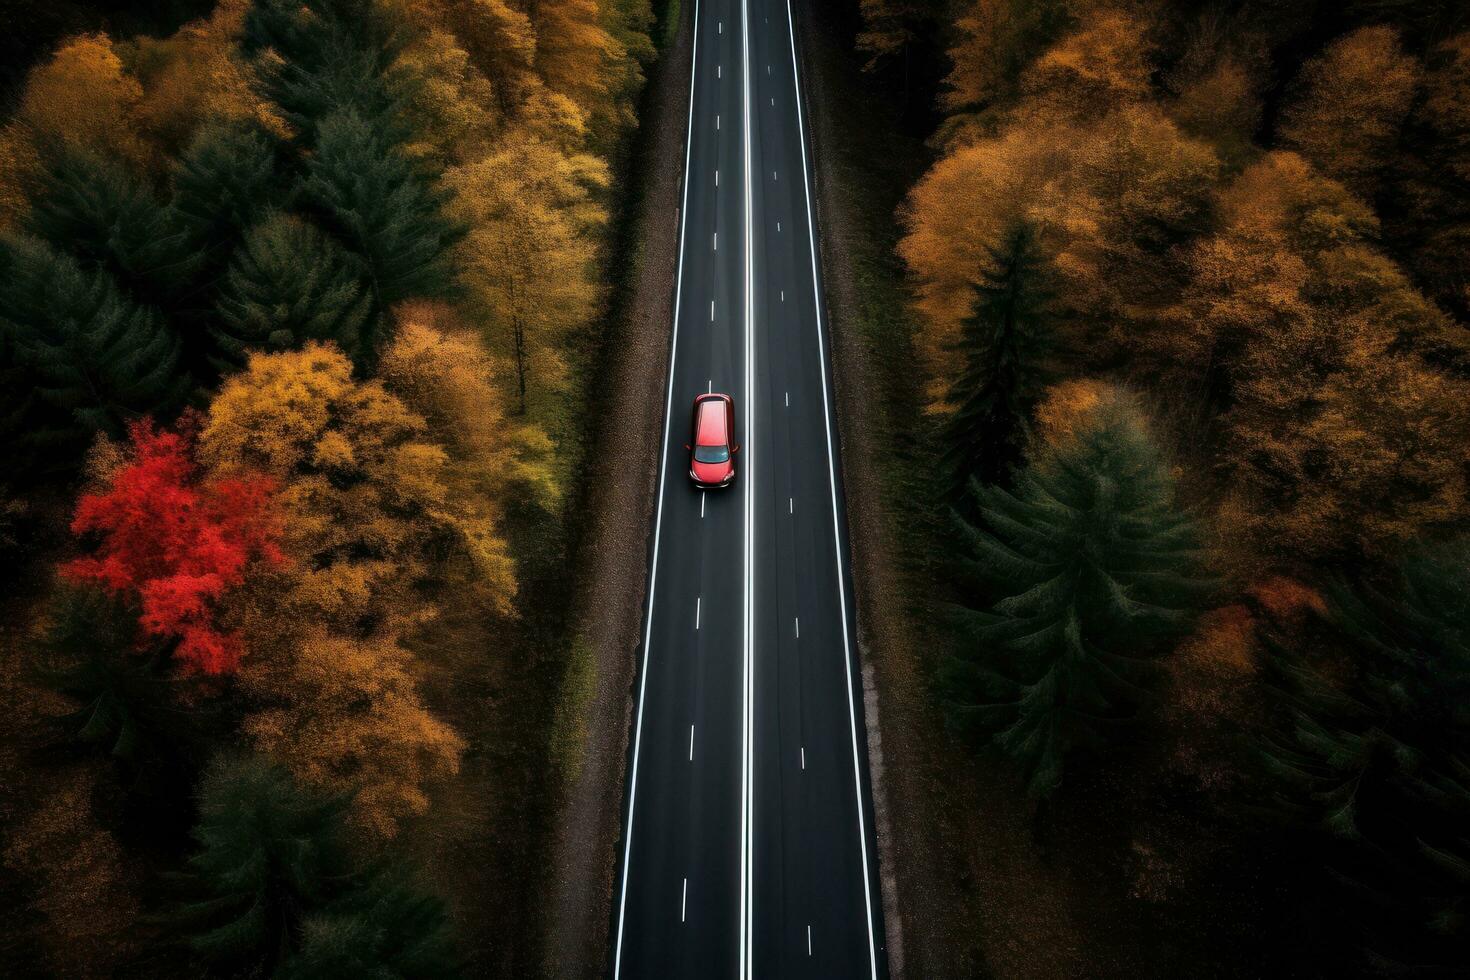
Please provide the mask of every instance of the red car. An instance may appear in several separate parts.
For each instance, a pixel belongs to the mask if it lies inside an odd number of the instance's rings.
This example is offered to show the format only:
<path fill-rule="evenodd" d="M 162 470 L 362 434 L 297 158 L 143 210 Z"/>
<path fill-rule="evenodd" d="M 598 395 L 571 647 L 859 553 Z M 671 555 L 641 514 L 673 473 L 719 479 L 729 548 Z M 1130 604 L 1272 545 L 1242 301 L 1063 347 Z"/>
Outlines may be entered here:
<path fill-rule="evenodd" d="M 699 395 L 694 401 L 692 417 L 692 444 L 686 444 L 685 448 L 691 451 L 690 476 L 695 485 L 702 488 L 715 488 L 729 485 L 735 477 L 734 456 L 741 448 L 734 441 L 734 416 L 733 401 L 729 395 L 717 393 Z"/>

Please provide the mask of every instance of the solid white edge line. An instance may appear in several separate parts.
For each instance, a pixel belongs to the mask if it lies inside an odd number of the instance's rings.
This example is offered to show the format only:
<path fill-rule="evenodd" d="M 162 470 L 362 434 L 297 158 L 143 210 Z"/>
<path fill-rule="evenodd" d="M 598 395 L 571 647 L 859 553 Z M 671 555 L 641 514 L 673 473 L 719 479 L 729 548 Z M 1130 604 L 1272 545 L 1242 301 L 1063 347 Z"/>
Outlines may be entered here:
<path fill-rule="evenodd" d="M 846 676 L 860 848 L 862 863 L 871 980 L 878 977 L 862 788 L 862 778 L 856 731 L 856 714 L 853 687 L 853 669 L 841 544 L 841 531 L 836 486 L 835 467 L 822 316 L 822 308 L 810 190 L 810 173 L 806 150 L 800 81 L 791 0 L 786 1 L 799 135 L 803 168 L 803 179 L 808 226 L 820 364 L 834 536 L 834 555 L 838 581 L 843 640 L 846 659 Z"/>
<path fill-rule="evenodd" d="M 669 460 L 668 453 L 672 416 L 672 398 L 675 375 L 687 211 L 688 190 L 691 177 L 689 167 L 692 149 L 692 132 L 698 44 L 699 0 L 695 0 L 692 29 L 690 103 L 686 141 L 683 199 L 680 215 L 679 257 L 676 275 L 676 294 L 671 336 L 663 443 L 659 463 L 659 489 L 652 560 L 650 566 L 649 596 L 639 688 L 639 698 L 630 786 L 623 866 L 614 967 L 614 980 L 620 979 L 621 955 L 623 947 L 631 847 L 633 835 L 642 724 L 644 713 L 652 619 L 655 597 L 662 514 Z"/>
<path fill-rule="evenodd" d="M 748 0 L 741 0 L 742 36 L 742 99 L 744 166 L 745 313 L 745 428 L 749 450 L 745 462 L 745 563 L 744 710 L 743 771 L 741 915 L 742 937 L 740 960 L 740 976 L 749 980 L 753 972 L 753 838 L 753 777 L 754 621 L 754 508 L 753 485 L 755 378 L 753 243 L 752 216 L 751 84 L 750 80 Z"/>

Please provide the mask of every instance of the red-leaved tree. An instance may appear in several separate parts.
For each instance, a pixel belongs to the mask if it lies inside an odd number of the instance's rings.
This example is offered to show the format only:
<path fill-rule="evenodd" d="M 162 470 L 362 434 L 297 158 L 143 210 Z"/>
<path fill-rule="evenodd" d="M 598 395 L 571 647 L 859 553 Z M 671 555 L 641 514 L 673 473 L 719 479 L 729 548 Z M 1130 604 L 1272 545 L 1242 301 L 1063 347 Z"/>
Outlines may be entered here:
<path fill-rule="evenodd" d="M 271 507 L 274 482 L 262 476 L 207 481 L 192 458 L 197 419 L 188 414 L 173 431 L 158 431 L 147 418 L 130 425 L 128 460 L 111 475 L 106 491 L 82 495 L 71 526 L 74 534 L 98 534 L 101 543 L 94 554 L 68 563 L 62 572 L 71 579 L 96 583 L 140 605 L 142 629 L 155 636 L 178 639 L 174 656 L 185 670 L 217 675 L 234 670 L 243 651 L 240 637 L 217 627 L 214 608 L 221 596 L 243 582 L 247 569 L 253 561 L 280 562 L 279 529 Z"/>

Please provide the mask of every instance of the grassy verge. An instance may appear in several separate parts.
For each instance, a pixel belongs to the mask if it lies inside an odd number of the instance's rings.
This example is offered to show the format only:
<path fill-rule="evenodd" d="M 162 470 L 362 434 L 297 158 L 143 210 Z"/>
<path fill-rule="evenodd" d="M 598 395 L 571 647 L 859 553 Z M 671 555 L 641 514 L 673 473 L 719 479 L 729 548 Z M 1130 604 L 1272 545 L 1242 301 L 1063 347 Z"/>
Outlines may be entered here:
<path fill-rule="evenodd" d="M 673 45 L 679 29 L 681 10 L 681 0 L 665 0 L 659 7 L 655 35 L 655 41 L 660 51 L 666 50 Z"/>
<path fill-rule="evenodd" d="M 596 683 L 596 664 L 591 650 L 584 638 L 577 636 L 572 638 L 565 663 L 551 726 L 550 762 L 566 784 L 574 781 L 580 773 L 586 739 L 586 713 L 594 692 Z"/>

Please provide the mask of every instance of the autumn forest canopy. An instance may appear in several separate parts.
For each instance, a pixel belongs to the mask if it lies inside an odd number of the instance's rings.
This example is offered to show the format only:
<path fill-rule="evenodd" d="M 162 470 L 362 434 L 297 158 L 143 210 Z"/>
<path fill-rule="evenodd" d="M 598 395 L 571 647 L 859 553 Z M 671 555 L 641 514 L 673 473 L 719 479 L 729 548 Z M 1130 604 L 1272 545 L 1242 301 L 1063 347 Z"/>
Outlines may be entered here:
<path fill-rule="evenodd" d="M 1254 893 L 1255 916 L 1274 889 L 1289 895 L 1284 948 L 1271 948 L 1275 924 L 1256 930 L 1249 963 L 1319 975 L 1458 975 L 1470 961 L 1470 729 L 1465 708 L 1470 597 L 1470 23 L 1461 4 L 1429 2 L 1182 3 L 1165 0 L 958 0 L 953 4 L 863 0 L 855 48 L 926 140 L 927 164 L 898 207 L 898 251 L 912 318 L 905 338 L 926 370 L 912 392 L 940 519 L 910 545 L 914 559 L 946 584 L 933 683 L 950 731 L 989 764 L 1007 765 L 1030 797 L 1040 840 L 1058 811 L 1085 825 L 1095 800 L 1124 797 L 1195 822 L 1176 847 L 1169 904 L 1228 888 Z M 1199 856 L 1238 834 L 1250 862 L 1225 871 Z"/>
<path fill-rule="evenodd" d="M 493 693 L 551 669 L 521 589 L 548 574 L 564 541 L 562 466 L 580 450 L 574 420 L 608 292 L 614 169 L 622 159 L 651 47 L 649 7 L 634 0 L 497 3 L 426 0 L 222 0 L 152 31 L 63 33 L 15 83 L 0 156 L 0 549 L 35 566 L 6 613 L 25 639 L 7 640 L 5 695 L 22 813 L 5 840 L 6 891 L 24 886 L 37 952 L 25 968 L 56 975 L 444 976 L 484 968 L 486 951 L 451 928 L 494 883 L 457 884 L 433 870 L 471 840 L 493 837 L 491 799 L 521 791 L 515 762 L 466 761 L 469 743 L 524 708 Z"/>

